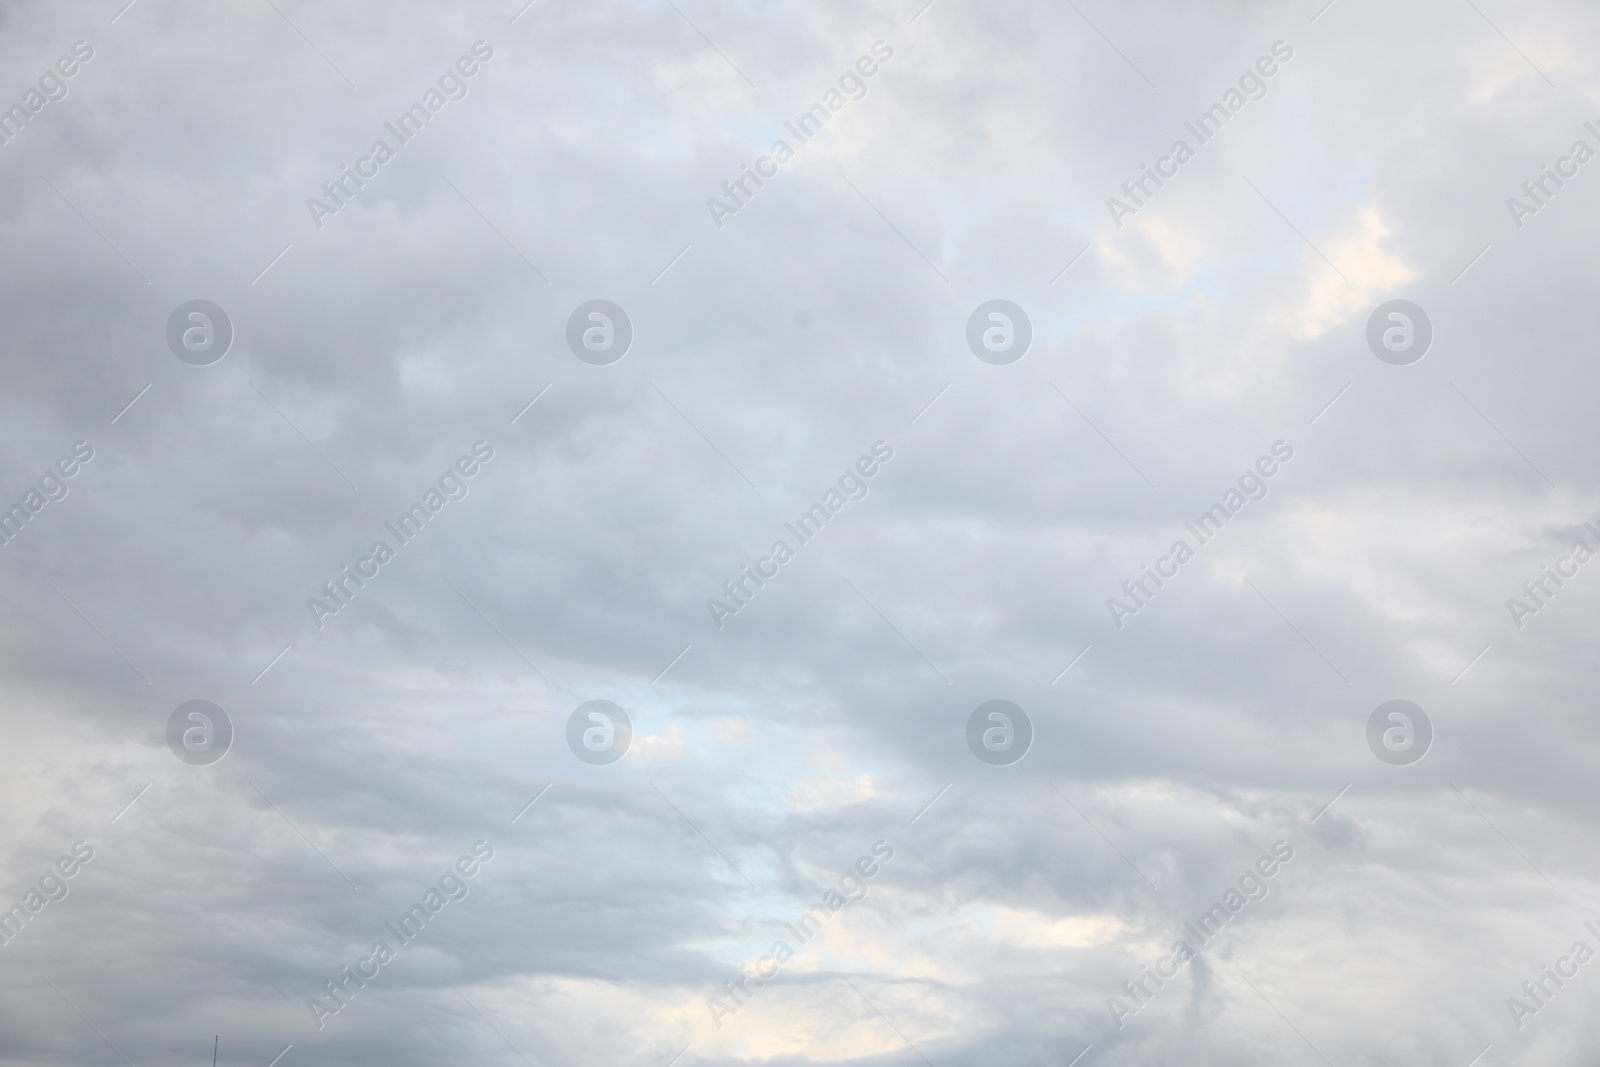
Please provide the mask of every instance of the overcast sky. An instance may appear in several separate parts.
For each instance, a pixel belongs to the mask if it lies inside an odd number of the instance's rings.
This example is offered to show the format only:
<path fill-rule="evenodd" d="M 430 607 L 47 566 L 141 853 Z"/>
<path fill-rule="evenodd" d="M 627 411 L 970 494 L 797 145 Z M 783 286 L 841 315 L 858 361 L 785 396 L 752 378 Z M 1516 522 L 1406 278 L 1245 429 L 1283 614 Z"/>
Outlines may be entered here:
<path fill-rule="evenodd" d="M 1600 885 L 1594 640 L 1600 595 L 1596 330 L 1600 323 L 1600 11 L 1578 0 L 1018 1 L 315 4 L 299 0 L 0 3 L 0 520 L 0 1065 L 204 1064 L 216 1036 L 219 1065 L 997 1065 L 1580 1064 L 1600 1034 Z M 788 928 L 815 905 L 828 920 L 804 943 Z M 1217 907 L 1226 922 L 1214 938 L 1188 928 Z"/>

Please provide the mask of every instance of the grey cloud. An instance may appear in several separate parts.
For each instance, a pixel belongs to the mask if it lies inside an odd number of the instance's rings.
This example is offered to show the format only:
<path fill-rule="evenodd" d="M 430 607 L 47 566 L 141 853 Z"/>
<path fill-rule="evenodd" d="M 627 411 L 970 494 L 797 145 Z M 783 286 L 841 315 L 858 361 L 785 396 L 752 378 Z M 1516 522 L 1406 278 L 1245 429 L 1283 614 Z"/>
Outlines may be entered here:
<path fill-rule="evenodd" d="M 1600 29 L 1582 5 L 1397 8 L 1336 4 L 819 5 L 779 12 L 697 3 L 319 9 L 299 2 L 224 8 L 146 1 L 3 8 L 6 107 L 79 39 L 96 54 L 0 153 L 6 285 L 0 287 L 0 506 L 23 503 L 49 465 L 82 439 L 96 456 L 0 550 L 4 691 L 0 904 L 21 901 L 61 853 L 87 840 L 97 855 L 4 946 L 2 1059 L 20 1064 L 197 1058 L 217 1034 L 220 1063 L 390 1062 L 963 1062 L 1274 1063 L 1303 1059 L 1566 1062 L 1585 1039 L 1590 966 L 1517 1028 L 1505 1000 L 1570 949 L 1592 918 L 1590 567 L 1581 568 L 1518 630 L 1505 602 L 1600 519 L 1591 482 L 1590 165 L 1516 227 L 1504 203 L 1587 132 L 1585 45 Z M 896 859 L 720 1030 L 705 1003 L 880 838 Z M 719 631 L 704 604 L 880 438 L 896 458 Z M 496 858 L 320 1031 L 306 1004 L 479 838 Z M 1279 39 L 1295 58 L 1119 231 L 1105 203 Z M 1106 1005 L 1279 839 L 1297 858 L 1121 1030 Z M 879 39 L 895 56 L 720 230 L 704 204 Z M 495 56 L 319 230 L 305 204 L 480 39 Z M 1279 439 L 1296 457 L 1118 629 L 1106 606 Z M 987 767 L 966 749 L 966 717 L 991 698 L 1021 704 L 1037 734 L 1020 763 Z M 1421 762 L 1388 767 L 1366 748 L 1367 716 L 1397 697 L 1426 708 L 1436 736 Z M 221 762 L 188 767 L 167 749 L 167 716 L 191 698 L 225 707 L 236 737 Z M 624 706 L 635 733 L 623 760 L 589 767 L 566 748 L 566 716 L 592 698 Z M 236 333 L 221 362 L 191 367 L 167 351 L 167 316 L 194 298 L 223 306 Z M 623 306 L 635 330 L 625 359 L 592 367 L 567 351 L 567 316 L 593 298 Z M 1391 367 L 1366 347 L 1372 308 L 1401 297 L 1425 308 L 1436 334 L 1423 360 Z M 975 360 L 963 334 L 973 308 L 999 298 L 1026 309 L 1033 344 L 1008 367 Z M 404 547 L 385 528 L 480 439 L 496 457 Z M 399 551 L 319 630 L 305 602 L 382 538 Z"/>

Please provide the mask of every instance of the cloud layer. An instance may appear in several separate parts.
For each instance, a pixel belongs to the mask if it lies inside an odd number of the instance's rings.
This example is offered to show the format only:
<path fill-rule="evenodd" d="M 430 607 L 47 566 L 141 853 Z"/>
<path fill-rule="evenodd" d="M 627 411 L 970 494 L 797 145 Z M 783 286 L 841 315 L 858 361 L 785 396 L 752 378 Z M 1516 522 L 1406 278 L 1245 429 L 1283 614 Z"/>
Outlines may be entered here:
<path fill-rule="evenodd" d="M 199 1062 L 215 1034 L 221 1064 L 991 1064 L 1576 1063 L 1594 1043 L 1598 951 L 1592 654 L 1598 552 L 1593 285 L 1600 138 L 1600 17 L 1578 2 L 978 4 L 477 3 L 452 7 L 94 2 L 3 6 L 0 402 L 4 744 L 0 749 L 0 1064 Z M 1412 301 L 1432 328 L 1421 359 L 1385 362 L 1369 344 L 1369 319 L 1387 301 Z M 968 718 L 997 698 L 1028 716 L 1027 755 L 984 762 L 967 740 L 1018 724 Z M 970 317 L 996 299 L 1022 309 L 1032 340 L 1013 360 L 1016 321 Z M 182 309 L 198 299 L 222 309 L 232 340 L 216 359 L 217 322 Z M 1395 698 L 1424 709 L 1418 722 L 1370 718 Z M 232 728 L 203 720 L 174 709 L 210 700 Z M 623 736 L 622 759 L 585 760 Z"/>

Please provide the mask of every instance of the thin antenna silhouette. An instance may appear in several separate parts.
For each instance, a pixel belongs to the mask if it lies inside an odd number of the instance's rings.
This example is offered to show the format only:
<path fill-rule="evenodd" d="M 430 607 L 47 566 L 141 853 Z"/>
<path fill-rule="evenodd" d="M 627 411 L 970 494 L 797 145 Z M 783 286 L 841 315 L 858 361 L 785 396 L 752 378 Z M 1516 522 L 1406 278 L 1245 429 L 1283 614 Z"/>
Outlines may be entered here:
<path fill-rule="evenodd" d="M 213 1067 L 216 1067 L 217 1059 L 217 1048 L 219 1037 L 218 1035 L 214 1037 L 214 1048 Z"/>

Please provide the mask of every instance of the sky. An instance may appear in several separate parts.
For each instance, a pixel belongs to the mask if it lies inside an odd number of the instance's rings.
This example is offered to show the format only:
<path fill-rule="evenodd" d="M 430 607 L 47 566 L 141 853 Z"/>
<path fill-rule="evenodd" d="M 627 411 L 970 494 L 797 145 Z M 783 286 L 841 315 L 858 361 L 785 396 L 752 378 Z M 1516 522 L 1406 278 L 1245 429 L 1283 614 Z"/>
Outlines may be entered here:
<path fill-rule="evenodd" d="M 707 0 L 318 5 L 299 0 L 4 0 L 0 18 L 0 724 L 0 1065 L 205 1063 L 242 1067 L 461 1062 L 513 1065 L 1562 1065 L 1586 1062 L 1600 1032 L 1600 852 L 1592 643 L 1600 600 L 1595 233 L 1600 208 L 1600 10 L 1574 0 L 1425 0 L 730 3 Z"/>

